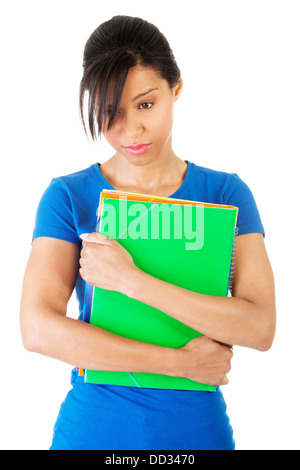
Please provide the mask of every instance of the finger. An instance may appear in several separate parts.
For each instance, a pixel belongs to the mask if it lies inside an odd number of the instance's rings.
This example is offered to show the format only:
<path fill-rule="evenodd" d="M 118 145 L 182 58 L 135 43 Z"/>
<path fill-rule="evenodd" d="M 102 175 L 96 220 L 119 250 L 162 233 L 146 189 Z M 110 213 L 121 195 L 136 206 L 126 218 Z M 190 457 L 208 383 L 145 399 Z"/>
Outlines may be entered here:
<path fill-rule="evenodd" d="M 81 256 L 79 259 L 79 264 L 81 268 L 82 266 L 82 268 L 87 265 L 88 258 L 85 256 Z"/>
<path fill-rule="evenodd" d="M 79 273 L 83 280 L 84 279 L 85 281 L 85 274 L 83 268 L 82 267 L 79 269 Z"/>
<path fill-rule="evenodd" d="M 88 243 L 103 244 L 110 244 L 110 239 L 107 237 L 97 232 L 92 232 L 94 233 L 85 233 L 80 235 L 80 237 L 83 241 Z"/>
<path fill-rule="evenodd" d="M 226 375 L 222 381 L 221 385 L 228 385 L 229 384 L 229 380 L 227 376 Z"/>

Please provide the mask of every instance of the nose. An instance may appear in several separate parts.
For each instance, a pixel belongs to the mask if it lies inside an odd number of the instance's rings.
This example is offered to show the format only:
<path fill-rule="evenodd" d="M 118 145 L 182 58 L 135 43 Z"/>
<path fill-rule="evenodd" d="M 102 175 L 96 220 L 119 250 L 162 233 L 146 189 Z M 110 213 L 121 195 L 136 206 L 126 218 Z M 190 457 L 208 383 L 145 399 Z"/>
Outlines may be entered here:
<path fill-rule="evenodd" d="M 124 113 L 120 116 L 119 121 L 120 131 L 127 141 L 134 144 L 136 139 L 137 139 L 142 135 L 144 131 L 144 127 L 141 121 L 139 116 L 134 113 L 135 112 L 131 113 L 127 112 L 129 113 Z"/>

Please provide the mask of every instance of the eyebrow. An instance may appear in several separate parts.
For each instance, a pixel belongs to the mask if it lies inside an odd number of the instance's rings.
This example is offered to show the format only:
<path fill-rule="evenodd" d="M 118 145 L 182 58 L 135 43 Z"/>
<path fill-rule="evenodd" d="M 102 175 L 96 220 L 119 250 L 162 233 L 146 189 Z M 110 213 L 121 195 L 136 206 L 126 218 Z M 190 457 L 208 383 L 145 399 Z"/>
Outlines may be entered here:
<path fill-rule="evenodd" d="M 160 90 L 157 88 L 152 88 L 150 89 L 144 93 L 142 93 L 138 95 L 134 98 L 133 98 L 132 102 L 133 102 L 143 97 L 153 91 Z"/>

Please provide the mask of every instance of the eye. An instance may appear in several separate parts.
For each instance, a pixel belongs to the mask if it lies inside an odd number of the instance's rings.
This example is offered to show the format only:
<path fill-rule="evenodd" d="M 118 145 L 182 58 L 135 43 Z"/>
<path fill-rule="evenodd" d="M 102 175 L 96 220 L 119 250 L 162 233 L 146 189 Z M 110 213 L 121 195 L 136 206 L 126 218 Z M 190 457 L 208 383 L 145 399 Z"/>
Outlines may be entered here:
<path fill-rule="evenodd" d="M 146 110 L 151 108 L 154 104 L 153 102 L 144 102 L 146 103 L 142 103 L 139 105 L 139 109 L 144 109 Z"/>
<path fill-rule="evenodd" d="M 112 108 L 107 108 L 104 113 L 105 116 L 109 118 L 110 116 L 111 118 L 112 112 Z M 116 114 L 120 115 L 121 113 L 121 111 L 117 111 L 119 112 Z"/>

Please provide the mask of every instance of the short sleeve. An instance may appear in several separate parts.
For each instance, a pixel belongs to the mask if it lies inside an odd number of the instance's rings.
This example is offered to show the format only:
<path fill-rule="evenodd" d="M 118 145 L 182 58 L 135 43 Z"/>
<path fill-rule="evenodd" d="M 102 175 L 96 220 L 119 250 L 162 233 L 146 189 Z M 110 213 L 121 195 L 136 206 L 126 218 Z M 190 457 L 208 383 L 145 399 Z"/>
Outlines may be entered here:
<path fill-rule="evenodd" d="M 239 209 L 237 223 L 238 231 L 238 235 L 257 232 L 265 235 L 265 233 L 255 199 L 248 185 L 236 174 L 232 174 L 227 190 L 227 203 L 238 207 Z"/>
<path fill-rule="evenodd" d="M 75 226 L 71 201 L 67 189 L 63 183 L 59 178 L 54 178 L 45 191 L 40 200 L 37 210 L 34 230 L 32 239 L 39 237 L 49 237 L 63 240 L 71 242 L 79 246 L 81 245 Z"/>

